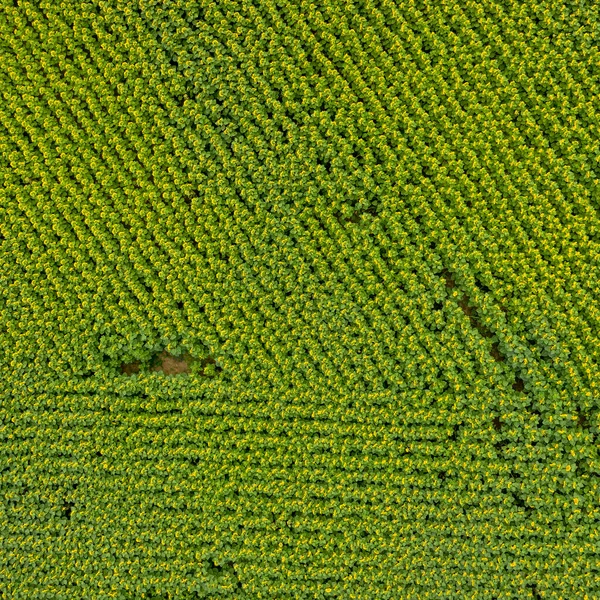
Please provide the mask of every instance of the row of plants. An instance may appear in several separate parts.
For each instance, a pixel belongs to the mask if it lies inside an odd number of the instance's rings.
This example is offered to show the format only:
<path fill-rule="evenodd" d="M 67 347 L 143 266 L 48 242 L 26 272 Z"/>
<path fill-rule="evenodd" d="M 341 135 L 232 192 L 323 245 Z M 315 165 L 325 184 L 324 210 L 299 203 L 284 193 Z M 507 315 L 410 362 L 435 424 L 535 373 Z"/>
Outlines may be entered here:
<path fill-rule="evenodd" d="M 2 8 L 0 90 L 0 517 L 5 534 L 0 561 L 0 593 L 14 598 L 593 598 L 597 593 L 599 323 L 598 298 L 598 76 L 595 14 L 583 3 L 474 1 L 429 3 L 399 0 L 334 2 L 92 0 L 56 3 L 22 0 Z"/>

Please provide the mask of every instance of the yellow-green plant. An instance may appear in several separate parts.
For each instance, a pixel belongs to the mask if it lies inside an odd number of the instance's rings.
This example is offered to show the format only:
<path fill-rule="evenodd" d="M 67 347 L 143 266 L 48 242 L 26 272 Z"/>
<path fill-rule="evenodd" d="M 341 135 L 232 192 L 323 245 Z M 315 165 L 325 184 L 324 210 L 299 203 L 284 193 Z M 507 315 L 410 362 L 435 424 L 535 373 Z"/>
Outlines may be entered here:
<path fill-rule="evenodd" d="M 591 2 L 400 0 L 82 0 L 17 0 L 0 4 L 0 598 L 261 598 L 420 599 L 598 598 L 599 420 L 599 233 L 598 12 Z M 158 369 L 158 359 L 191 363 Z"/>

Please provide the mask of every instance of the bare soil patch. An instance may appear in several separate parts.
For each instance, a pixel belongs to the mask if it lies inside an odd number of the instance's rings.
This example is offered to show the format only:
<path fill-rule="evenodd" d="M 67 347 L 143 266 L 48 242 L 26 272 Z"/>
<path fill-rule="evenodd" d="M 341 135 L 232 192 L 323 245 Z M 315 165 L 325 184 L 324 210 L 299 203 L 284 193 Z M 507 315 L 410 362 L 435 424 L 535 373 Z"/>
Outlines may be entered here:
<path fill-rule="evenodd" d="M 186 373 L 191 373 L 191 366 L 199 360 L 193 357 L 189 353 L 185 353 L 182 357 L 177 357 L 164 351 L 155 357 L 150 370 L 156 372 L 162 372 L 168 375 L 178 375 Z M 222 369 L 216 363 L 215 359 L 210 356 L 200 360 L 201 375 L 209 375 L 205 372 L 208 365 L 215 365 L 214 372 L 219 373 Z"/>
<path fill-rule="evenodd" d="M 151 371 L 162 372 L 168 375 L 176 375 L 184 373 L 190 373 L 190 365 L 193 359 L 189 354 L 184 354 L 183 357 L 176 357 L 164 351 L 157 356 L 151 369 Z"/>
<path fill-rule="evenodd" d="M 442 276 L 443 276 L 446 282 L 446 287 L 451 288 L 452 288 L 456 287 L 456 283 L 451 273 L 446 269 L 445 268 L 442 272 Z"/>
<path fill-rule="evenodd" d="M 517 377 L 515 380 L 515 382 L 512 387 L 515 391 L 520 392 L 524 391 L 524 382 L 521 378 Z"/>
<path fill-rule="evenodd" d="M 135 373 L 139 373 L 140 369 L 140 361 L 133 361 L 135 362 L 121 364 L 121 373 L 130 376 Z"/>

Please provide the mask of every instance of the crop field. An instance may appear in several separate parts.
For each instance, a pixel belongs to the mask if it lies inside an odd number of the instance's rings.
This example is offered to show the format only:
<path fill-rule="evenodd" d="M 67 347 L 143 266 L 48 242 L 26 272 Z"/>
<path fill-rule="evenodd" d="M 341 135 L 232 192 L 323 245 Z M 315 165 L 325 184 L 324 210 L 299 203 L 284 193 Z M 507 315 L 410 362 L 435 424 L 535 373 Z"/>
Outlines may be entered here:
<path fill-rule="evenodd" d="M 509 600 L 598 600 L 600 592 L 600 4 L 585 0 L 0 0 L 0 600 L 245 600 Z"/>

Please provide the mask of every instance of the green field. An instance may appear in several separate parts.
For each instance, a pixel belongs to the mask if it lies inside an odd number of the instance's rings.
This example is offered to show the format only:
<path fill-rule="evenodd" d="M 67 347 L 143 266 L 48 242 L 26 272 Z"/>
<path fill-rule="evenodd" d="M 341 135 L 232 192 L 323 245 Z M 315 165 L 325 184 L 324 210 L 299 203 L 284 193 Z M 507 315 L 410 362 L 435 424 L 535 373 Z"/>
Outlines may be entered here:
<path fill-rule="evenodd" d="M 594 600 L 600 598 L 600 6 L 591 0 L 322 0 L 0 0 L 0 599 L 196 600 L 201 599 L 477 600 L 534 599 Z"/>

